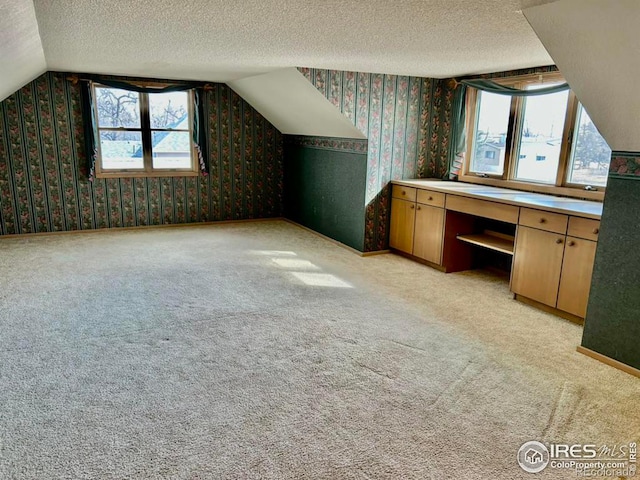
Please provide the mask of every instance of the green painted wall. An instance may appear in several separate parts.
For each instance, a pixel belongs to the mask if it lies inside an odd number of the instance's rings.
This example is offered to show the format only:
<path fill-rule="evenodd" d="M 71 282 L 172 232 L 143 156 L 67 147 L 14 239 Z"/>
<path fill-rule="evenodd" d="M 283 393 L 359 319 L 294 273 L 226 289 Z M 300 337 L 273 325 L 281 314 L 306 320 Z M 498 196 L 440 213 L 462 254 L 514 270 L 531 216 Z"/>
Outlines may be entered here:
<path fill-rule="evenodd" d="M 225 84 L 214 84 L 206 94 L 208 141 L 210 172 L 209 176 L 189 177 L 98 179 L 90 183 L 87 179 L 83 126 L 80 105 L 80 87 L 68 81 L 65 74 L 49 72 L 43 75 L 0 103 L 0 235 L 223 220 L 281 216 L 282 210 L 283 186 L 282 137 L 281 133 Z"/>
<path fill-rule="evenodd" d="M 628 153 L 614 152 L 612 158 L 611 171 L 607 185 L 587 315 L 585 321 L 582 346 L 634 367 L 640 369 L 640 210 L 640 153 Z"/>
<path fill-rule="evenodd" d="M 285 216 L 303 225 L 360 251 L 364 251 L 365 223 L 365 202 L 367 158 L 367 140 L 346 140 L 315 137 L 285 136 L 284 149 L 285 175 Z"/>

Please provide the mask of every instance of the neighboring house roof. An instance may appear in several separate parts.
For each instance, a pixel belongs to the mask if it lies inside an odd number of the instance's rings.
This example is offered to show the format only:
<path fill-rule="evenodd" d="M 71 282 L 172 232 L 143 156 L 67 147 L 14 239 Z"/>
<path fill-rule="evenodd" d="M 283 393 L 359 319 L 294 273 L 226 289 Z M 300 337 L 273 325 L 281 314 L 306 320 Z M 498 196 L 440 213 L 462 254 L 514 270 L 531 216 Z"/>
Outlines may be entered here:
<path fill-rule="evenodd" d="M 189 151 L 191 138 L 183 133 L 177 134 L 174 132 L 163 132 L 154 134 L 152 146 L 154 152 L 166 152 Z M 174 124 L 169 126 L 168 128 L 187 130 L 189 129 L 188 121 L 188 117 L 186 114 L 179 121 Z"/>
<path fill-rule="evenodd" d="M 501 150 L 501 146 L 505 146 L 504 145 L 491 143 L 483 143 L 479 145 L 479 148 L 492 149 L 497 151 Z"/>
<path fill-rule="evenodd" d="M 174 134 L 177 132 L 164 131 L 162 132 L 156 132 L 152 137 L 152 150 L 157 153 L 166 152 L 189 151 L 191 138 L 190 135 L 184 135 L 181 131 L 180 134 Z M 167 129 L 179 129 L 188 130 L 188 114 L 185 113 L 185 115 L 171 124 L 167 125 Z M 142 157 L 142 147 L 141 145 L 131 157 L 138 158 Z"/>

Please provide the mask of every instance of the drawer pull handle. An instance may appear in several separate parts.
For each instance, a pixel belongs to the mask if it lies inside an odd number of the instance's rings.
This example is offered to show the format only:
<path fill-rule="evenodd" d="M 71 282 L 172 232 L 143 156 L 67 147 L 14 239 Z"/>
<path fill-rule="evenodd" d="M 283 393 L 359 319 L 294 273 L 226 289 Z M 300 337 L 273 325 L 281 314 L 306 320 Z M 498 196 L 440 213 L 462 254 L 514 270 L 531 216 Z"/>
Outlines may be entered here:
<path fill-rule="evenodd" d="M 406 191 L 402 190 L 401 193 L 402 195 L 406 195 Z"/>
<path fill-rule="evenodd" d="M 599 228 L 595 228 L 593 231 L 593 234 L 598 234 L 599 232 Z"/>
<path fill-rule="evenodd" d="M 410 209 L 414 209 L 415 207 L 415 205 L 411 204 L 410 207 Z"/>
<path fill-rule="evenodd" d="M 575 241 L 569 241 L 568 244 L 569 246 L 573 246 L 575 245 Z"/>
<path fill-rule="evenodd" d="M 421 207 L 419 205 L 415 208 L 418 210 L 421 210 Z"/>
<path fill-rule="evenodd" d="M 432 195 L 431 197 L 430 195 L 428 198 L 429 201 L 432 201 L 433 199 Z"/>
<path fill-rule="evenodd" d="M 544 218 L 540 218 L 539 223 L 542 223 L 540 224 L 546 223 L 546 219 Z"/>
<path fill-rule="evenodd" d="M 558 244 L 562 244 L 563 242 L 563 240 L 559 238 L 556 240 L 557 245 Z"/>

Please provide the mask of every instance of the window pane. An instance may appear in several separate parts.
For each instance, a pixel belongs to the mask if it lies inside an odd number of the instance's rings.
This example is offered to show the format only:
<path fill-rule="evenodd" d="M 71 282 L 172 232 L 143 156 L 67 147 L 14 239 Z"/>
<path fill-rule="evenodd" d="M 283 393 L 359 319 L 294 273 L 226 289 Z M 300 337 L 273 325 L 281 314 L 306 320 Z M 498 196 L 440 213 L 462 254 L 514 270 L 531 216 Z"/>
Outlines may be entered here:
<path fill-rule="evenodd" d="M 187 92 L 170 92 L 172 93 L 153 94 L 149 94 L 149 104 L 151 128 L 160 128 L 189 130 L 188 113 L 188 108 L 189 96 Z"/>
<path fill-rule="evenodd" d="M 102 169 L 141 169 L 144 167 L 141 132 L 130 132 L 100 131 L 101 164 Z"/>
<path fill-rule="evenodd" d="M 485 92 L 478 92 L 478 111 L 473 148 L 473 155 L 470 165 L 471 172 L 502 175 L 504 167 L 507 134 L 510 111 L 511 97 L 506 95 L 501 95 Z"/>
<path fill-rule="evenodd" d="M 162 169 L 190 169 L 192 165 L 191 162 L 191 137 L 189 132 L 175 132 L 161 131 L 152 133 L 153 168 Z"/>
<path fill-rule="evenodd" d="M 135 92 L 113 88 L 97 87 L 95 89 L 98 114 L 98 123 L 100 127 L 111 127 L 140 128 L 140 118 L 139 93 Z"/>
<path fill-rule="evenodd" d="M 609 167 L 611 156 L 611 150 L 605 140 L 600 134 L 588 115 L 584 108 L 580 104 L 578 112 L 571 159 L 569 163 L 569 169 L 568 182 L 587 185 L 606 186 Z"/>
<path fill-rule="evenodd" d="M 520 141 L 515 174 L 515 179 L 545 183 L 556 183 L 569 91 L 564 91 L 557 93 L 525 98 L 524 102 Z M 551 84 L 528 87 L 533 88 L 547 87 Z"/>

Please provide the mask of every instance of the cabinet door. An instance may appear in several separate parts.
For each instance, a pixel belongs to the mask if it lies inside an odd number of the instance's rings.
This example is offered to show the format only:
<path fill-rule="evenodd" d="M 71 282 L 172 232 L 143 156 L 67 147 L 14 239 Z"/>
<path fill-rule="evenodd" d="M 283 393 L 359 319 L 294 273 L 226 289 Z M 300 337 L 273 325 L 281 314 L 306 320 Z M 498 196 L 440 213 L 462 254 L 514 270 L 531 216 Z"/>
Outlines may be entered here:
<path fill-rule="evenodd" d="M 552 307 L 556 307 L 563 258 L 565 235 L 525 227 L 520 225 L 517 231 L 516 246 L 514 254 L 511 287 L 513 292 Z"/>
<path fill-rule="evenodd" d="M 596 242 L 572 237 L 567 237 L 563 262 L 560 285 L 558 296 L 557 308 L 583 318 L 585 318 L 590 288 L 595 256 L 596 246 Z"/>
<path fill-rule="evenodd" d="M 393 248 L 411 254 L 413 250 L 414 224 L 415 218 L 415 203 L 409 201 L 393 198 L 391 208 L 391 219 L 389 244 Z"/>
<path fill-rule="evenodd" d="M 417 204 L 416 209 L 414 242 L 413 249 L 413 255 L 433 263 L 441 265 L 444 220 L 444 209 L 420 204 Z"/>

